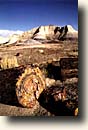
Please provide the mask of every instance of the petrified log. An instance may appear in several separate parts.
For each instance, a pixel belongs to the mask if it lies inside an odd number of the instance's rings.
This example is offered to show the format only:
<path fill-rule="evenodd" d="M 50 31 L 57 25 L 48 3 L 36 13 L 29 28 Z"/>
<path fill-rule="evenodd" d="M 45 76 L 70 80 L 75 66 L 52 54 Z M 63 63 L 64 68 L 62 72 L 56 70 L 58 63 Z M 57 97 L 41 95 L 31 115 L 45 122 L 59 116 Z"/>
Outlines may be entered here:
<path fill-rule="evenodd" d="M 61 69 L 78 69 L 78 58 L 74 58 L 68 57 L 70 58 L 62 58 L 60 59 L 60 63 Z"/>
<path fill-rule="evenodd" d="M 38 102 L 37 100 L 39 97 L 41 93 L 44 89 L 45 87 L 45 83 L 42 73 L 38 67 L 34 68 L 29 67 L 31 68 L 26 68 L 24 73 L 22 73 L 22 74 L 19 78 L 17 83 L 16 84 L 17 88 L 16 86 L 16 93 L 19 103 L 25 107 L 31 108 L 35 107 L 35 106 Z"/>
<path fill-rule="evenodd" d="M 61 69 L 61 74 L 62 80 L 65 80 L 69 78 L 78 77 L 78 69 Z"/>
<path fill-rule="evenodd" d="M 62 80 L 68 79 L 69 78 L 78 77 L 78 58 L 61 58 L 60 61 L 61 74 Z"/>
<path fill-rule="evenodd" d="M 14 68 L 3 70 L 0 71 L 0 103 L 11 105 L 14 105 L 19 106 L 17 99 L 15 90 L 16 86 L 17 79 L 19 76 L 20 75 L 21 75 L 25 68 L 23 67 L 16 67 L 18 68 Z"/>
<path fill-rule="evenodd" d="M 60 116 L 75 116 L 73 115 L 77 116 L 78 114 L 78 80 L 77 78 L 73 78 L 68 80 L 67 80 L 62 83 L 64 84 L 59 83 L 61 82 L 56 82 L 53 86 L 46 88 L 41 94 L 39 98 L 39 101 L 42 106 L 52 113 L 57 116 L 57 115 Z"/>
<path fill-rule="evenodd" d="M 24 72 L 25 68 L 24 66 L 20 66 L 22 67 L 14 68 L 13 68 L 5 70 L 0 71 L 0 115 L 3 116 L 34 116 L 39 115 L 37 116 L 41 115 L 41 116 L 43 115 L 48 116 L 53 115 L 45 109 L 41 106 L 40 106 L 38 102 L 34 105 L 36 106 L 32 108 L 28 108 L 28 109 L 23 107 L 23 106 L 19 104 L 16 94 L 16 86 L 17 80 L 19 76 L 20 75 Z"/>

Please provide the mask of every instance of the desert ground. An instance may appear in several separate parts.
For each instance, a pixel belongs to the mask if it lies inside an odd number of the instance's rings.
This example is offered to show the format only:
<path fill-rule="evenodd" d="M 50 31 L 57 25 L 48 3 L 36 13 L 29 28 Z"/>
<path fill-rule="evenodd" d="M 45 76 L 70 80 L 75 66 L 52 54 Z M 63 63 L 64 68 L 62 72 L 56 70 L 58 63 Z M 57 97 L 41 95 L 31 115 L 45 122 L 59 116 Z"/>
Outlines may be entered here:
<path fill-rule="evenodd" d="M 66 115 L 71 116 L 77 115 L 76 111 L 78 108 L 78 42 L 68 42 L 62 41 L 64 42 L 53 43 L 49 43 L 30 45 L 16 45 L 4 46 L 0 46 L 0 97 L 0 115 L 3 116 L 68 116 Z M 27 108 L 22 106 L 18 101 L 16 94 L 16 84 L 19 78 L 27 67 L 31 67 L 29 66 L 35 66 L 39 67 L 45 78 L 46 86 L 45 88 L 40 95 L 37 102 L 36 107 L 32 108 Z M 12 64 L 10 64 L 3 60 L 6 56 L 8 59 L 12 59 L 15 57 L 16 61 Z M 57 95 L 62 93 L 64 95 L 65 99 L 58 97 L 60 96 Z M 62 90 L 63 88 L 64 92 Z"/>

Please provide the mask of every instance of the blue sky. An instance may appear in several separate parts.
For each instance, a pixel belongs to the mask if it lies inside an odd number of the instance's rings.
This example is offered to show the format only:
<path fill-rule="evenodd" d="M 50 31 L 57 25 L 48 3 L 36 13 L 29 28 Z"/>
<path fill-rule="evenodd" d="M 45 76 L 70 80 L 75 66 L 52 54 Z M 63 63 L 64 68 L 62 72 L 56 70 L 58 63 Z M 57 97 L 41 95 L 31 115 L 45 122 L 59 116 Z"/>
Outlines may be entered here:
<path fill-rule="evenodd" d="M 28 0 L 30 1 L 26 0 L 1 0 L 0 3 L 0 31 L 1 29 L 6 30 L 21 30 L 25 31 L 37 26 L 44 25 L 52 24 L 60 26 L 65 26 L 63 25 L 69 24 L 73 26 L 77 31 L 78 29 L 78 9 L 77 0 L 51 0 L 53 1 L 47 0 Z"/>

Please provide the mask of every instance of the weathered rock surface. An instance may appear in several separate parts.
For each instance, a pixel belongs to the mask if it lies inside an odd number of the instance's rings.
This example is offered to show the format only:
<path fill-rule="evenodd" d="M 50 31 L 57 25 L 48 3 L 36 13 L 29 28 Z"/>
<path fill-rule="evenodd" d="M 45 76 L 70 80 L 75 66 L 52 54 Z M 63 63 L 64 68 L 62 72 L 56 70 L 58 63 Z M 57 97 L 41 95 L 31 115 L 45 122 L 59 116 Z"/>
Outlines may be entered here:
<path fill-rule="evenodd" d="M 39 105 L 36 109 L 30 109 L 19 107 L 9 105 L 5 105 L 0 103 L 0 116 L 55 116 L 46 110 L 46 109 Z"/>
<path fill-rule="evenodd" d="M 8 37 L 0 37 L 0 42 L 1 46 L 3 44 L 5 44 L 9 45 L 15 43 L 19 40 L 19 35 L 15 34 L 13 35 L 12 35 Z"/>
<path fill-rule="evenodd" d="M 48 25 L 46 26 L 41 26 L 33 29 L 27 32 L 23 33 L 22 37 L 25 38 L 31 38 L 39 40 L 41 39 L 44 40 L 56 40 L 54 39 L 61 40 L 71 40 L 69 39 L 73 40 L 77 40 L 78 36 L 78 32 L 76 30 L 75 31 L 71 25 L 67 25 L 63 27 L 56 26 L 52 25 Z"/>

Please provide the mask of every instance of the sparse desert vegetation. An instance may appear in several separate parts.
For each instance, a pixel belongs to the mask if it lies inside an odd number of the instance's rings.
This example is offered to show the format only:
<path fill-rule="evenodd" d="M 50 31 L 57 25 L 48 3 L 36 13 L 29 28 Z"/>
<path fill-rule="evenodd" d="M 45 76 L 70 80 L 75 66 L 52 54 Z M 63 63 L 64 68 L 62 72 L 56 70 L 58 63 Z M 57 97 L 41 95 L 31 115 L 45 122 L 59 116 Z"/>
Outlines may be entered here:
<path fill-rule="evenodd" d="M 0 66 L 1 64 L 1 69 L 7 69 L 11 68 L 18 67 L 18 64 L 16 56 L 8 55 L 4 55 L 1 60 Z"/>

